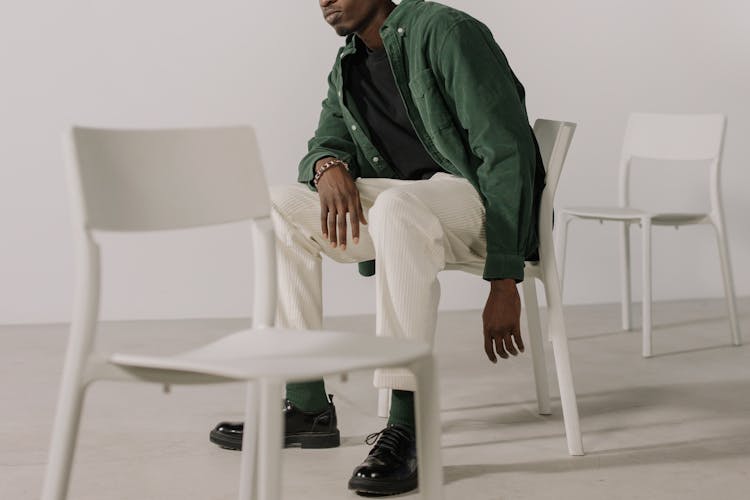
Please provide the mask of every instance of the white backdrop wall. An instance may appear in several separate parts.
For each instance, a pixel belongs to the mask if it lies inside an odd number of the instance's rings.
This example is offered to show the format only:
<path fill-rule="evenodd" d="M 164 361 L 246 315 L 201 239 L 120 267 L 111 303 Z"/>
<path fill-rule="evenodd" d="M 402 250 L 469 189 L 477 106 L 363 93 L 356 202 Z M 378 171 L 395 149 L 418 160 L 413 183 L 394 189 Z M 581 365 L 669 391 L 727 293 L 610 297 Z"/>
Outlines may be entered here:
<path fill-rule="evenodd" d="M 294 182 L 297 163 L 314 128 L 329 69 L 340 40 L 323 21 L 316 1 L 190 0 L 4 0 L 0 6 L 0 288 L 0 323 L 68 321 L 72 304 L 73 260 L 60 143 L 61 131 L 71 123 L 123 127 L 145 127 L 250 123 L 257 126 L 270 183 Z M 687 2 L 676 0 L 631 0 L 627 2 L 579 0 L 533 2 L 523 1 L 444 0 L 448 4 L 469 12 L 489 25 L 527 89 L 530 118 L 547 117 L 579 122 L 579 127 L 559 189 L 558 204 L 595 204 L 616 202 L 616 163 L 628 111 L 681 112 L 725 112 L 729 117 L 723 179 L 726 211 L 738 294 L 750 294 L 749 186 L 750 88 L 750 3 L 734 0 Z M 108 253 L 118 236 L 102 237 L 105 256 L 103 318 L 249 316 L 252 297 L 248 287 L 250 246 L 247 226 L 237 225 L 191 233 L 140 236 L 121 251 Z M 717 251 L 709 228 L 686 228 L 679 231 L 658 228 L 655 237 L 655 295 L 657 299 L 721 296 Z M 618 298 L 616 227 L 576 223 L 571 227 L 566 292 L 567 303 L 613 302 Z M 331 315 L 374 311 L 374 280 L 357 277 L 355 266 L 325 265 L 325 311 Z M 678 189 L 674 171 L 644 183 L 666 204 L 706 206 L 707 198 L 701 194 L 707 178 L 690 169 L 688 188 Z M 487 287 L 479 278 L 453 273 L 443 273 L 443 308 L 482 308 Z M 639 283 L 636 258 L 635 290 Z"/>

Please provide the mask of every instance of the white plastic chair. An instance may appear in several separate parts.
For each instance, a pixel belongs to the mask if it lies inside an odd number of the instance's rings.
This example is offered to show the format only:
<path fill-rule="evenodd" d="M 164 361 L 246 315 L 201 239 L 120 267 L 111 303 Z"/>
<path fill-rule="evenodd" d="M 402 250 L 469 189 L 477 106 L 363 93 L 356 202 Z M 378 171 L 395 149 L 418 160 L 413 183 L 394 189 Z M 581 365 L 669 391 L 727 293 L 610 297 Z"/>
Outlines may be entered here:
<path fill-rule="evenodd" d="M 726 121 L 725 116 L 720 114 L 691 115 L 685 114 L 631 114 L 627 125 L 619 169 L 619 207 L 566 207 L 560 211 L 559 246 L 561 257 L 561 277 L 564 276 L 565 256 L 568 226 L 571 220 L 578 219 L 618 221 L 622 223 L 620 242 L 621 252 L 622 326 L 624 330 L 631 330 L 630 229 L 631 224 L 637 224 L 643 228 L 642 253 L 643 268 L 642 289 L 642 355 L 649 358 L 652 354 L 652 321 L 651 234 L 652 226 L 675 226 L 709 224 L 714 228 L 717 239 L 733 345 L 741 345 L 741 338 L 737 319 L 735 298 L 720 191 L 720 170 Z M 681 161 L 694 161 L 699 160 L 710 162 L 710 213 L 655 213 L 631 207 L 629 185 L 630 169 L 633 159 L 643 159 Z"/>
<path fill-rule="evenodd" d="M 569 454 L 576 456 L 584 454 L 566 332 L 565 328 L 552 234 L 554 197 L 561 172 L 576 127 L 575 123 L 538 119 L 533 126 L 547 172 L 546 183 L 539 212 L 540 262 L 526 262 L 522 286 L 530 347 L 532 356 L 539 414 L 551 415 L 548 378 L 544 351 L 535 280 L 543 282 L 548 308 L 548 334 L 552 342 Z M 389 389 L 380 389 L 377 413 L 383 418 L 389 413 L 390 393 Z M 483 272 L 483 263 L 478 262 L 473 265 L 449 265 L 445 269 L 465 271 L 481 276 Z"/>
<path fill-rule="evenodd" d="M 270 201 L 253 131 L 250 127 L 137 131 L 74 128 L 68 138 L 68 161 L 78 265 L 76 303 L 62 379 L 42 500 L 61 500 L 66 497 L 83 399 L 88 385 L 97 380 L 139 381 L 167 384 L 203 384 L 241 380 L 248 381 L 239 499 L 280 499 L 283 428 L 280 401 L 283 383 L 318 379 L 326 375 L 387 366 L 409 367 L 416 375 L 417 444 L 422 498 L 443 499 L 440 445 L 439 400 L 431 350 L 428 344 L 336 332 L 273 330 L 276 302 L 276 273 L 273 229 L 270 220 Z M 139 354 L 105 354 L 94 351 L 100 291 L 100 251 L 94 235 L 99 231 L 133 232 L 188 228 L 241 221 L 252 220 L 254 237 L 254 283 L 253 328 L 229 335 L 215 342 L 174 356 Z"/>

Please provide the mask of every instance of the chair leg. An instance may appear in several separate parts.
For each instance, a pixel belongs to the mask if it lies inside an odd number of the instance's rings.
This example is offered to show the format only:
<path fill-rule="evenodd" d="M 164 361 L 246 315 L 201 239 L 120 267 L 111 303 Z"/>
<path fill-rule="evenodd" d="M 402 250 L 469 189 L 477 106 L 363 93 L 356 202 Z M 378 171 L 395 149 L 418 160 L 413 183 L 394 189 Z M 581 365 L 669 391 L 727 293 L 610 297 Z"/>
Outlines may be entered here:
<path fill-rule="evenodd" d="M 43 487 L 42 500 L 65 500 L 67 494 L 79 427 L 82 407 L 84 401 L 86 388 L 80 381 L 65 380 L 61 391 L 52 432 L 52 437 L 45 479 Z"/>
<path fill-rule="evenodd" d="M 650 357 L 652 353 L 652 274 L 651 229 L 651 223 L 650 219 L 642 219 L 643 236 L 642 257 L 643 278 L 642 289 L 642 328 L 643 332 L 642 343 L 642 353 L 643 357 Z"/>
<path fill-rule="evenodd" d="M 391 390 L 387 388 L 380 388 L 378 391 L 378 412 L 377 410 L 378 417 L 384 418 L 388 418 L 390 411 L 391 394 Z"/>
<path fill-rule="evenodd" d="M 717 238 L 723 281 L 725 294 L 729 315 L 732 343 L 737 346 L 741 345 L 741 336 L 737 317 L 735 293 L 734 288 L 733 279 L 725 229 L 722 221 L 720 220 L 713 223 Z"/>
<path fill-rule="evenodd" d="M 244 427 L 242 442 L 241 464 L 240 477 L 239 500 L 255 500 L 256 462 L 258 427 L 258 399 L 257 383 L 254 381 L 247 382 Z"/>
<path fill-rule="evenodd" d="M 539 315 L 539 310 L 536 292 L 535 278 L 527 278 L 522 284 L 527 322 L 529 343 L 531 349 L 538 406 L 538 412 L 542 415 L 551 415 L 548 377 Z"/>
<path fill-rule="evenodd" d="M 417 447 L 419 491 L 422 498 L 426 500 L 440 500 L 444 499 L 443 486 L 443 476 L 441 450 L 441 433 L 438 377 L 433 357 L 429 356 L 420 361 L 415 363 L 410 367 L 417 380 L 417 390 L 415 394 L 416 428 L 416 441 Z"/>
<path fill-rule="evenodd" d="M 620 256 L 621 260 L 620 264 L 621 272 L 621 306 L 622 326 L 623 330 L 628 331 L 632 329 L 631 314 L 631 294 L 630 239 L 630 223 L 626 221 L 622 223 L 620 239 L 621 249 Z"/>
<path fill-rule="evenodd" d="M 543 268 L 543 280 L 548 307 L 550 337 L 552 341 L 562 409 L 568 448 L 570 455 L 578 456 L 584 454 L 580 428 L 579 414 L 574 386 L 567 339 L 557 276 L 553 261 Z"/>
<path fill-rule="evenodd" d="M 258 491 L 260 500 L 279 500 L 281 496 L 281 450 L 283 446 L 283 436 L 282 413 L 279 407 L 279 399 L 281 392 L 281 381 L 263 379 L 260 384 L 259 427 L 257 463 L 258 467 Z"/>

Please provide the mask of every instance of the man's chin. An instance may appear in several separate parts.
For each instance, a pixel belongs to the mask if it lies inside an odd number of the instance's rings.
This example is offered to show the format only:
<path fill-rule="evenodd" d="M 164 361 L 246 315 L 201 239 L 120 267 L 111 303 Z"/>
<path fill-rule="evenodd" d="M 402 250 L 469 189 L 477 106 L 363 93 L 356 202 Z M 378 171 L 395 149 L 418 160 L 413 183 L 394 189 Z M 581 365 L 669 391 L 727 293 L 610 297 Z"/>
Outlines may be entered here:
<path fill-rule="evenodd" d="M 347 28 L 347 27 L 342 26 L 338 25 L 340 26 L 333 26 L 333 28 L 337 35 L 344 37 L 347 36 L 352 33 L 352 30 Z"/>

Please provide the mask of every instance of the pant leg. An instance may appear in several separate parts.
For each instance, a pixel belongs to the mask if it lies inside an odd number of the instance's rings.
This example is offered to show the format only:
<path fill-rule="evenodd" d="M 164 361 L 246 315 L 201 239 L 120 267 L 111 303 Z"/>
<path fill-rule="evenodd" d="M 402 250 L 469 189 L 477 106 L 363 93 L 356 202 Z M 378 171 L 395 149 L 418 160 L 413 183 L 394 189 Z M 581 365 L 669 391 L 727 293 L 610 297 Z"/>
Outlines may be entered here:
<path fill-rule="evenodd" d="M 318 194 L 301 185 L 271 186 L 272 217 L 276 238 L 278 292 L 276 325 L 283 328 L 308 329 L 320 329 L 322 325 L 322 253 L 339 263 L 353 263 L 375 259 L 375 251 L 367 225 L 360 225 L 360 239 L 358 244 L 353 244 L 350 227 L 348 231 L 346 250 L 331 247 L 329 242 L 323 238 L 320 223 L 320 204 Z M 403 181 L 388 179 L 358 179 L 357 184 L 366 218 L 370 208 L 379 194 L 388 188 L 407 183 Z M 352 265 L 353 279 L 357 271 Z"/>
<path fill-rule="evenodd" d="M 464 179 L 446 174 L 438 174 L 429 180 L 412 182 L 392 187 L 379 195 L 369 213 L 370 231 L 374 244 L 377 263 L 376 284 L 377 309 L 376 330 L 377 335 L 425 341 L 433 344 L 440 294 L 440 286 L 437 276 L 447 263 L 483 261 L 486 256 L 485 211 L 480 197 L 472 185 Z M 374 386 L 415 391 L 415 379 L 409 371 L 401 369 L 384 369 L 375 371 Z"/>

